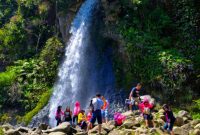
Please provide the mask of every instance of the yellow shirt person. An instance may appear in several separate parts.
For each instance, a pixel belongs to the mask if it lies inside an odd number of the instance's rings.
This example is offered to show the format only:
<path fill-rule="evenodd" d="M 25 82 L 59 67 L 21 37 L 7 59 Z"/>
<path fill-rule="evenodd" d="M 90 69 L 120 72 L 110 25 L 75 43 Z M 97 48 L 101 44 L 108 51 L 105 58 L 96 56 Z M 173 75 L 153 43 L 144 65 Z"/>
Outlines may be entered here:
<path fill-rule="evenodd" d="M 81 111 L 78 115 L 78 123 L 82 123 L 80 122 L 85 121 L 87 120 L 86 117 L 86 116 L 84 111 Z"/>

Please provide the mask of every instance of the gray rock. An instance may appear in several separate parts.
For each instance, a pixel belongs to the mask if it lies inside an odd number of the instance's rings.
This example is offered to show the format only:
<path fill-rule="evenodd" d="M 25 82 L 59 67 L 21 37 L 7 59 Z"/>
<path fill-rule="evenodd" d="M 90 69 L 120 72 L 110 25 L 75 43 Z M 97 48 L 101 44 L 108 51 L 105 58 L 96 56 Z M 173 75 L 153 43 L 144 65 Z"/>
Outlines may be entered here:
<path fill-rule="evenodd" d="M 200 135 L 200 129 L 196 129 L 191 133 L 194 135 Z"/>
<path fill-rule="evenodd" d="M 200 123 L 200 120 L 194 120 L 189 123 L 194 127 L 198 124 Z"/>
<path fill-rule="evenodd" d="M 5 124 L 1 126 L 5 131 L 6 131 L 10 129 L 14 129 L 15 128 L 11 125 L 9 124 Z"/>
<path fill-rule="evenodd" d="M 25 127 L 20 127 L 16 129 L 18 131 L 24 133 L 28 133 L 30 129 Z"/>
<path fill-rule="evenodd" d="M 198 124 L 193 128 L 197 129 L 200 129 L 200 123 Z"/>
<path fill-rule="evenodd" d="M 39 124 L 39 127 L 37 127 L 41 130 L 47 130 L 49 126 L 47 124 L 43 123 Z"/>
<path fill-rule="evenodd" d="M 177 116 L 176 119 L 175 125 L 180 126 L 182 126 L 184 123 L 184 121 L 182 117 Z"/>
<path fill-rule="evenodd" d="M 48 135 L 66 135 L 66 133 L 60 132 L 53 132 Z"/>
<path fill-rule="evenodd" d="M 189 130 L 186 130 L 180 127 L 174 127 L 174 134 L 177 135 L 189 135 Z"/>
<path fill-rule="evenodd" d="M 41 131 L 44 133 L 49 133 L 56 132 L 60 132 L 69 133 L 70 131 L 70 123 L 66 122 L 63 123 L 56 127 L 51 129 L 43 130 Z"/>
<path fill-rule="evenodd" d="M 13 129 L 9 129 L 9 130 L 5 132 L 5 135 L 21 135 L 19 131 Z"/>

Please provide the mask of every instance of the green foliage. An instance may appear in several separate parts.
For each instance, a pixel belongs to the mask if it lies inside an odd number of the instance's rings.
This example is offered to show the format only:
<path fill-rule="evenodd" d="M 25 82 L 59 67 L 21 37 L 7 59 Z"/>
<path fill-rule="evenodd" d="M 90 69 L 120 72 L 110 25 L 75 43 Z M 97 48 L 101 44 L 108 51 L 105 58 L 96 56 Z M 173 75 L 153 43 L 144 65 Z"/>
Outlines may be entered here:
<path fill-rule="evenodd" d="M 8 91 L 7 90 L 9 89 L 9 85 L 10 87 L 13 83 L 16 77 L 15 71 L 13 70 L 11 70 L 6 72 L 0 73 L 0 108 L 2 107 L 3 103 L 5 103 L 8 99 L 7 100 L 8 95 Z"/>
<path fill-rule="evenodd" d="M 15 11 L 17 7 L 17 4 L 15 0 L 0 0 L 0 29 L 7 21 L 8 23 L 9 19 Z"/>
<path fill-rule="evenodd" d="M 26 125 L 28 125 L 30 121 L 31 121 L 33 116 L 37 114 L 48 102 L 52 92 L 50 91 L 52 90 L 47 90 L 47 92 L 43 93 L 38 102 L 36 106 L 33 110 L 29 112 L 23 117 L 23 121 L 24 121 Z"/>
<path fill-rule="evenodd" d="M 4 135 L 3 129 L 4 128 L 0 127 L 0 135 Z"/>
<path fill-rule="evenodd" d="M 166 100 L 172 103 L 184 102 L 188 102 L 192 100 L 194 91 L 193 86 L 188 83 L 190 77 L 192 77 L 194 72 L 192 73 L 194 62 L 195 68 L 199 67 L 197 63 L 199 55 L 199 49 L 198 40 L 196 40 L 199 36 L 195 31 L 196 24 L 195 19 L 197 22 L 197 10 L 192 3 L 187 0 L 181 1 L 177 1 L 173 3 L 166 1 L 166 2 L 145 0 L 137 1 L 126 0 L 124 1 L 120 1 L 122 8 L 121 14 L 125 14 L 120 18 L 118 25 L 119 31 L 125 40 L 124 52 L 123 53 L 124 57 L 121 61 L 122 56 L 118 54 L 114 56 L 114 65 L 117 79 L 117 83 L 121 85 L 120 87 L 125 87 L 129 89 L 133 84 L 133 82 L 143 82 L 148 90 L 146 92 L 161 96 L 163 102 Z M 183 14 L 175 11 L 180 10 L 175 6 L 185 3 L 183 7 L 180 9 Z M 188 16 L 187 12 L 194 13 L 195 17 L 193 18 Z M 189 18 L 193 23 L 189 24 Z M 188 11 L 183 11 L 183 9 L 188 9 Z M 188 29 L 192 27 L 193 31 Z M 177 16 L 181 17 L 181 21 Z M 155 88 L 157 90 L 154 94 Z"/>
<path fill-rule="evenodd" d="M 193 105 L 192 105 L 187 108 L 190 112 L 192 115 L 193 119 L 199 119 L 200 121 L 200 99 L 196 100 L 194 100 L 193 103 Z"/>
<path fill-rule="evenodd" d="M 37 58 L 25 60 L 20 60 L 16 61 L 14 66 L 9 67 L 6 72 L 0 74 L 1 79 L 0 81 L 0 85 L 2 81 L 2 85 L 1 88 L 5 91 L 0 91 L 2 92 L 2 96 L 0 101 L 2 101 L 0 105 L 5 106 L 16 106 L 14 105 L 19 104 L 21 105 L 17 107 L 19 107 L 23 110 L 28 111 L 32 110 L 37 104 L 40 98 L 40 94 L 41 96 L 48 88 L 53 86 L 57 73 L 57 69 L 62 52 L 63 45 L 62 44 L 56 37 L 53 37 L 48 40 L 47 40 L 46 44 L 44 48 L 41 52 L 41 55 Z M 7 96 L 6 93 L 10 93 Z M 6 82 L 8 82 L 7 86 Z"/>
<path fill-rule="evenodd" d="M 10 121 L 11 120 L 11 116 L 10 118 L 9 114 L 5 113 L 0 117 L 0 122 L 2 123 L 6 123 Z"/>
<path fill-rule="evenodd" d="M 23 57 L 23 53 L 20 52 L 24 52 L 22 51 L 26 50 L 27 46 L 25 46 L 26 38 L 27 38 L 26 33 L 24 29 L 24 19 L 19 15 L 17 15 L 12 17 L 10 22 L 4 25 L 4 27 L 0 29 L 0 60 L 6 63 L 10 63 L 10 62 L 19 58 Z"/>

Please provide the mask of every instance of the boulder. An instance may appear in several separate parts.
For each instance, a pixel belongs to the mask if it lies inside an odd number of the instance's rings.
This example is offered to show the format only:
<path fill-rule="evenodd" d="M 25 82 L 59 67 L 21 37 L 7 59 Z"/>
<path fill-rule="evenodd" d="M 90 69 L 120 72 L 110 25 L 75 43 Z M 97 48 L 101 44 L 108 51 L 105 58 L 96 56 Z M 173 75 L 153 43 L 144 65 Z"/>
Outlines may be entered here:
<path fill-rule="evenodd" d="M 136 129 L 136 134 L 147 134 L 148 132 L 149 131 L 145 128 L 140 128 L 142 127 Z"/>
<path fill-rule="evenodd" d="M 193 117 L 189 114 L 190 113 L 184 110 L 182 110 L 178 112 L 177 116 L 182 117 L 186 117 L 191 120 L 192 118 Z"/>
<path fill-rule="evenodd" d="M 157 112 L 160 114 L 164 114 L 164 110 L 162 109 L 161 109 Z"/>
<path fill-rule="evenodd" d="M 114 125 L 110 125 L 106 123 L 104 123 L 103 122 L 102 127 L 106 132 L 109 132 L 115 128 L 115 126 Z"/>
<path fill-rule="evenodd" d="M 118 135 L 120 131 L 116 129 L 115 129 L 111 131 L 108 135 Z"/>
<path fill-rule="evenodd" d="M 143 123 L 144 121 L 143 117 L 139 116 L 141 117 L 136 117 L 135 119 L 136 123 Z"/>
<path fill-rule="evenodd" d="M 194 127 L 198 124 L 200 123 L 200 120 L 194 120 L 189 123 Z"/>
<path fill-rule="evenodd" d="M 14 127 L 13 126 L 9 124 L 5 124 L 5 125 L 0 126 L 6 131 L 10 129 L 14 129 Z"/>
<path fill-rule="evenodd" d="M 43 123 L 39 124 L 39 127 L 37 127 L 41 130 L 47 130 L 49 126 L 47 124 Z"/>
<path fill-rule="evenodd" d="M 129 117 L 133 117 L 134 115 L 135 114 L 131 111 L 127 111 L 127 112 L 121 114 L 124 116 Z"/>
<path fill-rule="evenodd" d="M 133 121 L 129 119 L 128 119 L 124 121 L 122 126 L 128 129 L 131 129 L 134 125 L 135 127 L 135 121 Z"/>
<path fill-rule="evenodd" d="M 109 121 L 108 121 L 107 125 L 115 125 L 115 121 L 113 120 Z"/>
<path fill-rule="evenodd" d="M 177 135 L 189 135 L 189 131 L 184 129 L 180 127 L 174 127 L 174 134 Z"/>
<path fill-rule="evenodd" d="M 98 125 L 93 128 L 94 129 L 89 130 L 88 135 L 97 134 L 98 132 Z M 102 127 L 101 133 L 102 135 L 106 135 L 107 133 Z"/>
<path fill-rule="evenodd" d="M 135 133 L 136 132 L 132 129 L 125 129 L 123 130 L 124 134 L 125 135 L 134 135 Z"/>
<path fill-rule="evenodd" d="M 193 128 L 197 129 L 200 129 L 200 123 L 198 124 Z"/>
<path fill-rule="evenodd" d="M 192 133 L 192 135 L 200 135 L 200 129 L 195 129 Z"/>
<path fill-rule="evenodd" d="M 87 133 L 83 132 L 80 132 L 76 133 L 76 135 L 87 135 Z"/>
<path fill-rule="evenodd" d="M 66 135 L 66 133 L 60 132 L 53 132 L 48 135 Z"/>
<path fill-rule="evenodd" d="M 190 123 L 186 124 L 180 127 L 186 130 L 188 130 L 192 129 L 192 127 Z"/>
<path fill-rule="evenodd" d="M 43 130 L 41 131 L 44 133 L 49 133 L 56 132 L 60 132 L 69 133 L 71 131 L 70 124 L 71 123 L 65 122 L 56 127 L 51 129 Z"/>
<path fill-rule="evenodd" d="M 177 116 L 176 118 L 175 125 L 180 126 L 182 126 L 184 123 L 184 121 L 182 117 Z"/>
<path fill-rule="evenodd" d="M 13 129 L 9 129 L 9 130 L 5 132 L 5 135 L 21 135 L 19 131 Z"/>
<path fill-rule="evenodd" d="M 20 127 L 16 129 L 18 131 L 23 133 L 27 133 L 31 130 L 28 128 L 24 127 Z"/>
<path fill-rule="evenodd" d="M 183 110 L 179 111 L 177 115 L 180 117 L 185 117 L 190 113 L 186 112 L 188 111 Z"/>

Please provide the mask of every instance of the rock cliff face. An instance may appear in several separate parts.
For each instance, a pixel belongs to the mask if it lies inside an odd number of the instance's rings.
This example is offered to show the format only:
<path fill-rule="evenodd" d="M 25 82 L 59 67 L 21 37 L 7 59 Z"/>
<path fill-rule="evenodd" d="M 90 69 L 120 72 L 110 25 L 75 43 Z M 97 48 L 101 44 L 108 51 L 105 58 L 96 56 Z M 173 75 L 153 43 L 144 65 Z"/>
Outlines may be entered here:
<path fill-rule="evenodd" d="M 58 25 L 60 32 L 62 36 L 63 42 L 65 43 L 67 42 L 70 35 L 69 31 L 70 29 L 71 24 L 73 20 L 73 19 L 81 5 L 84 1 L 85 0 L 78 0 L 75 2 L 73 2 L 69 8 L 66 13 L 58 13 L 57 19 L 58 21 Z"/>

